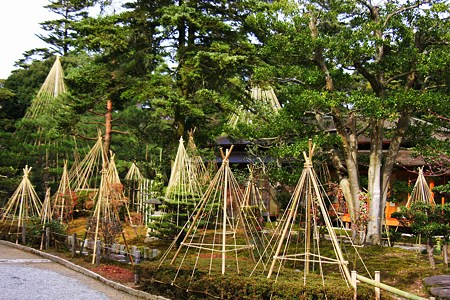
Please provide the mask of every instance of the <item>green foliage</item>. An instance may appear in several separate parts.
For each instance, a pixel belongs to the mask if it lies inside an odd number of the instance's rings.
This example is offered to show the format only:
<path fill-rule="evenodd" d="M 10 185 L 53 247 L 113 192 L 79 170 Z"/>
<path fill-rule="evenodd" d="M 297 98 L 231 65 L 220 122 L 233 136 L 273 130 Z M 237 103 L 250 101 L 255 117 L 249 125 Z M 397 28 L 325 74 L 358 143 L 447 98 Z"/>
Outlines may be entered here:
<path fill-rule="evenodd" d="M 45 21 L 39 24 L 49 34 L 45 35 L 39 34 L 38 37 L 43 41 L 50 45 L 52 49 L 61 55 L 67 55 L 72 48 L 77 35 L 77 34 L 73 27 L 73 24 L 88 16 L 88 9 L 92 7 L 98 0 L 56 0 L 45 6 L 45 8 L 58 15 L 59 19 Z"/>
<path fill-rule="evenodd" d="M 391 215 L 392 217 L 397 219 L 405 226 L 409 226 L 414 234 L 430 238 L 437 235 L 444 235 L 446 240 L 450 232 L 450 202 L 443 205 L 433 205 L 421 202 L 411 203 L 410 208 L 402 207 L 400 212 L 396 212 Z"/>
<path fill-rule="evenodd" d="M 24 66 L 24 68 L 13 71 L 11 75 L 4 81 L 4 87 L 13 93 L 8 95 L 13 101 L 4 102 L 1 109 L 9 119 L 17 120 L 23 117 L 27 109 L 36 95 L 39 89 L 45 80 L 54 61 L 53 59 L 48 59 L 43 61 L 33 61 L 31 64 Z"/>
<path fill-rule="evenodd" d="M 45 227 L 49 227 L 51 232 L 53 233 L 51 243 L 58 243 L 62 244 L 66 241 L 67 231 L 67 226 L 63 224 L 56 220 L 50 221 L 43 226 L 40 217 L 35 217 L 25 221 L 26 227 L 26 243 L 34 247 L 39 247 L 43 239 L 43 236 L 45 232 Z"/>
<path fill-rule="evenodd" d="M 398 180 L 394 182 L 394 183 L 390 188 L 390 193 L 388 199 L 389 202 L 396 203 L 404 201 L 405 198 L 406 200 L 406 195 L 411 192 L 412 192 L 413 187 L 410 185 L 405 181 L 400 181 Z"/>
<path fill-rule="evenodd" d="M 151 265 L 141 265 L 139 270 L 145 291 L 154 294 L 162 295 L 174 299 L 203 299 L 207 297 L 216 297 L 222 299 L 301 299 L 308 300 L 313 299 L 317 300 L 322 299 L 351 299 L 353 295 L 353 290 L 338 280 L 332 280 L 324 287 L 319 276 L 312 276 L 309 279 L 305 287 L 296 280 L 287 280 L 280 277 L 276 283 L 273 279 L 268 279 L 262 276 L 254 276 L 250 277 L 246 275 L 232 274 L 221 275 L 217 274 L 207 274 L 195 270 L 195 278 L 191 280 L 191 270 L 184 269 L 177 271 L 175 268 L 163 267 L 157 268 Z M 373 293 L 364 287 L 358 288 L 358 299 L 369 299 L 373 298 Z M 174 285 L 170 283 L 178 272 L 177 278 Z"/>

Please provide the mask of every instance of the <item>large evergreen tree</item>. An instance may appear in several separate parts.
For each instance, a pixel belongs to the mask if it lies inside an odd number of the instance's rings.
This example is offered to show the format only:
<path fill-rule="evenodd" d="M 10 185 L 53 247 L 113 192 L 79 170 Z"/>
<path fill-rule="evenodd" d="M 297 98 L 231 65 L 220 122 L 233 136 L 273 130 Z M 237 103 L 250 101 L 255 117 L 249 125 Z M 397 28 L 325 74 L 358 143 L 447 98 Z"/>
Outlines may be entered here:
<path fill-rule="evenodd" d="M 48 48 L 52 51 L 66 57 L 73 45 L 73 42 L 76 38 L 77 33 L 73 28 L 73 24 L 89 16 L 89 8 L 93 7 L 98 2 L 104 2 L 100 0 L 51 0 L 49 5 L 43 6 L 60 17 L 58 19 L 50 20 L 40 23 L 41 27 L 47 32 L 47 35 L 39 34 L 38 37 L 49 45 Z"/>
<path fill-rule="evenodd" d="M 316 134 L 331 137 L 327 142 L 321 142 L 322 149 L 327 151 L 339 176 L 340 184 L 345 194 L 353 223 L 357 222 L 359 211 L 359 197 L 363 188 L 367 188 L 371 201 L 368 235 L 372 243 L 379 243 L 381 228 L 390 179 L 398 151 L 411 127 L 411 117 L 425 113 L 437 103 L 448 102 L 448 62 L 441 59 L 448 56 L 448 4 L 442 1 L 392 1 L 376 5 L 369 1 L 284 1 L 274 3 L 273 9 L 264 14 L 256 14 L 250 21 L 262 46 L 260 52 L 266 63 L 257 74 L 261 80 L 270 80 L 278 85 L 281 99 L 285 99 L 284 120 L 293 122 L 290 128 L 297 129 L 297 123 L 311 122 L 315 124 Z M 359 168 L 361 161 L 358 142 L 363 135 L 370 139 L 368 183 L 367 187 L 360 185 L 361 174 Z M 293 143 L 304 131 L 283 133 L 279 131 L 274 135 Z M 336 135 L 330 135 L 330 123 L 335 130 Z M 279 128 L 275 119 L 270 128 Z M 389 140 L 388 149 L 384 149 L 387 139 Z"/>
<path fill-rule="evenodd" d="M 85 18 L 74 26 L 77 32 L 76 48 L 93 54 L 92 59 L 71 72 L 68 77 L 69 87 L 72 86 L 72 96 L 77 99 L 78 114 L 82 109 L 92 109 L 96 105 L 109 103 L 107 116 L 113 111 L 122 112 L 121 116 L 127 119 L 128 126 L 127 131 L 150 140 L 158 141 L 160 146 L 170 146 L 174 150 L 179 137 L 185 134 L 188 129 L 198 127 L 199 140 L 218 135 L 224 114 L 231 107 L 230 103 L 243 99 L 247 80 L 251 71 L 251 65 L 253 46 L 248 40 L 243 24 L 246 17 L 250 12 L 250 2 L 232 1 L 152 1 L 136 1 L 125 5 L 126 10 L 120 14 L 93 18 Z M 107 144 L 110 139 L 107 128 L 105 140 Z M 111 128 L 107 117 L 106 127 Z M 142 109 L 136 109 L 136 105 Z"/>

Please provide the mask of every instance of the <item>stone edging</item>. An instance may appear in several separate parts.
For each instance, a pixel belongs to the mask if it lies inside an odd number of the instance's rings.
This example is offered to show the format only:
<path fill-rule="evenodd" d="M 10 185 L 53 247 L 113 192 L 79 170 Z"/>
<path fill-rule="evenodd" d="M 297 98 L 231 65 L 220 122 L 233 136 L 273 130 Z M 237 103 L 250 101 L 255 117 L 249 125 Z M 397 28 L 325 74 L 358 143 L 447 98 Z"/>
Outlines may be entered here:
<path fill-rule="evenodd" d="M 168 300 L 170 299 L 161 296 L 155 295 L 150 294 L 142 291 L 131 288 L 119 283 L 112 281 L 101 276 L 100 275 L 81 266 L 77 265 L 62 258 L 51 254 L 40 251 L 36 249 L 13 243 L 8 241 L 0 240 L 0 244 L 3 244 L 9 246 L 32 253 L 43 257 L 60 264 L 68 268 L 83 274 L 99 281 L 113 288 L 137 297 L 145 299 L 154 300 Z"/>

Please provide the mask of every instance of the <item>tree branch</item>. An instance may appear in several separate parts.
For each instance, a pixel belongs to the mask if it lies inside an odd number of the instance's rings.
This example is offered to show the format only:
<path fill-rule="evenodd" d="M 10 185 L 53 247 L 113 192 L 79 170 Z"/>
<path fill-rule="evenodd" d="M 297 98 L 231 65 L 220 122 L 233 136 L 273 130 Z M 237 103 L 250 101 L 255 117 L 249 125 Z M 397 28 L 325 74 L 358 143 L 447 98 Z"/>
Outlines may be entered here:
<path fill-rule="evenodd" d="M 85 140 L 97 140 L 98 138 L 99 137 L 93 138 L 87 137 L 79 134 L 73 133 L 72 135 L 77 138 L 79 138 Z"/>
<path fill-rule="evenodd" d="M 111 130 L 112 134 L 113 133 L 128 134 L 126 135 L 131 134 L 129 132 L 116 130 Z"/>
<path fill-rule="evenodd" d="M 278 81 L 283 83 L 287 82 L 291 82 L 299 84 L 306 85 L 306 83 L 296 78 L 276 78 Z"/>
<path fill-rule="evenodd" d="M 356 132 L 357 136 L 358 136 L 362 134 L 364 132 L 369 128 L 370 128 L 371 124 L 370 122 L 367 122 L 365 126 L 360 130 L 357 130 L 357 134 Z"/>
<path fill-rule="evenodd" d="M 391 18 L 397 14 L 401 13 L 402 12 L 416 8 L 424 4 L 430 3 L 432 1 L 430 0 L 423 0 L 425 1 L 416 2 L 418 3 L 408 6 L 406 6 L 402 7 L 395 11 L 387 15 L 385 20 L 383 24 L 383 28 L 385 28 L 390 19 Z"/>
<path fill-rule="evenodd" d="M 95 115 L 100 116 L 104 116 L 104 113 L 100 113 L 95 111 L 91 109 L 90 109 L 87 111 Z"/>
<path fill-rule="evenodd" d="M 357 71 L 367 80 L 368 80 L 372 88 L 378 96 L 381 90 L 380 84 L 375 76 L 369 72 L 367 70 L 362 64 L 361 62 L 357 61 L 353 63 L 353 64 L 356 70 Z"/>
<path fill-rule="evenodd" d="M 100 122 L 83 122 L 84 124 L 99 125 L 105 126 L 105 124 Z"/>
<path fill-rule="evenodd" d="M 403 77 L 410 75 L 410 74 L 415 71 L 410 71 L 402 73 L 401 73 L 391 77 L 386 80 L 386 84 L 388 84 L 392 81 L 400 78 Z"/>

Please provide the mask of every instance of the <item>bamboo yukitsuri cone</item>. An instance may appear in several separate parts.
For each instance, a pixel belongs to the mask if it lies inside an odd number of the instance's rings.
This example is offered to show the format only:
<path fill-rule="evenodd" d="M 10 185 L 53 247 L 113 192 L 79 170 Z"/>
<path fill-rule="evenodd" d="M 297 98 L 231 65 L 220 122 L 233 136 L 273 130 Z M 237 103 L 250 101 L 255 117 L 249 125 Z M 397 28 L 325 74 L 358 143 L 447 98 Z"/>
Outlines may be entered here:
<path fill-rule="evenodd" d="M 29 178 L 30 173 L 32 168 L 27 166 L 23 170 L 24 175 L 21 182 L 14 193 L 9 199 L 4 207 L 1 222 L 5 222 L 9 219 L 11 228 L 16 221 L 17 230 L 17 234 L 19 234 L 21 227 L 26 225 L 26 221 L 33 217 L 41 217 L 42 203 L 37 194 Z M 18 236 L 17 237 L 16 244 L 18 241 Z"/>
<path fill-rule="evenodd" d="M 229 159 L 233 146 L 222 157 L 222 164 L 209 185 L 201 200 L 195 208 L 193 213 L 180 232 L 160 260 L 160 268 L 168 259 L 172 265 L 177 265 L 177 269 L 186 268 L 192 269 L 192 277 L 197 269 L 211 273 L 219 273 L 224 274 L 228 271 L 242 273 L 239 263 L 242 259 L 255 261 L 254 252 L 255 246 L 243 221 L 241 206 L 243 202 L 243 195 L 240 187 L 229 166 Z M 172 284 L 177 280 L 178 273 L 173 279 Z M 171 250 L 176 250 L 175 255 Z M 173 257 L 169 258 L 172 253 Z"/>
<path fill-rule="evenodd" d="M 65 161 L 63 171 L 58 189 L 51 199 L 53 204 L 52 209 L 52 216 L 56 219 L 61 223 L 67 223 L 71 221 L 73 217 L 73 212 L 77 197 L 75 193 L 72 189 L 70 185 L 70 181 L 67 166 L 67 161 Z"/>
<path fill-rule="evenodd" d="M 410 208 L 411 204 L 417 203 L 421 203 L 430 204 L 434 206 L 435 204 L 434 197 L 432 192 L 427 182 L 423 173 L 423 167 L 419 168 L 419 174 L 416 182 L 409 198 L 408 199 L 406 206 L 406 207 Z"/>
<path fill-rule="evenodd" d="M 329 215 L 328 209 L 333 209 L 331 203 L 313 168 L 312 159 L 315 147 L 310 144 L 309 153 L 303 153 L 305 164 L 299 180 L 288 204 L 274 232 L 270 245 L 267 249 L 269 260 L 265 265 L 261 259 L 256 265 L 252 273 L 260 272 L 267 273 L 267 279 L 275 275 L 276 280 L 287 267 L 303 271 L 303 284 L 306 285 L 306 281 L 311 273 L 318 271 L 322 279 L 323 285 L 325 285 L 325 264 L 330 273 L 340 273 L 349 287 L 351 280 L 351 276 L 348 266 L 348 261 L 345 257 Z M 326 246 L 332 249 L 333 255 L 323 255 L 322 250 L 324 242 L 331 244 Z M 323 238 L 320 231 L 322 227 L 326 228 L 328 239 Z M 351 241 L 342 224 L 340 224 L 346 240 Z M 338 267 L 331 270 L 333 264 Z M 356 247 L 351 244 L 356 252 Z"/>
<path fill-rule="evenodd" d="M 162 202 L 163 214 L 154 217 L 152 221 L 148 225 L 152 231 L 152 235 L 165 239 L 172 239 L 181 229 L 192 214 L 196 205 L 200 200 L 203 194 L 203 190 L 201 185 L 198 180 L 198 175 L 195 171 L 192 160 L 186 151 L 183 139 L 181 136 L 176 156 L 172 166 L 169 182 Z"/>

